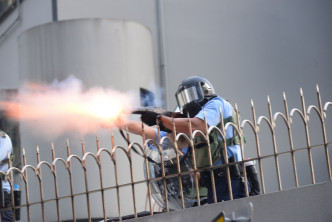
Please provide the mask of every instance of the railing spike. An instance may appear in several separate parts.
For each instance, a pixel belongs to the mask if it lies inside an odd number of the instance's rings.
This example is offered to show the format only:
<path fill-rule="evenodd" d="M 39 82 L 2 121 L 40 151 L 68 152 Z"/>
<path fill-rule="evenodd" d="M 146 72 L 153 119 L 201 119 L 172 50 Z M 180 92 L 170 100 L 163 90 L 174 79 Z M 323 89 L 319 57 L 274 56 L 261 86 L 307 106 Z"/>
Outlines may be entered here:
<path fill-rule="evenodd" d="M 51 144 L 51 149 L 52 159 L 54 162 L 55 158 L 55 153 L 53 140 Z"/>
<path fill-rule="evenodd" d="M 317 93 L 319 93 L 319 87 L 317 83 L 316 86 Z"/>
<path fill-rule="evenodd" d="M 300 90 L 300 95 L 303 96 L 303 91 L 301 87 Z"/>
<path fill-rule="evenodd" d="M 112 127 L 111 132 L 111 136 L 112 150 L 115 146 L 114 139 L 114 131 Z"/>
<path fill-rule="evenodd" d="M 40 156 L 39 147 L 37 144 L 36 148 L 37 152 L 37 162 L 40 163 Z M 39 172 L 40 174 L 40 170 L 39 168 Z"/>
<path fill-rule="evenodd" d="M 284 91 L 283 94 L 283 99 L 286 100 L 286 95 Z"/>
<path fill-rule="evenodd" d="M 68 137 L 66 141 L 67 152 L 68 158 L 70 155 L 70 149 Z"/>
<path fill-rule="evenodd" d="M 81 145 L 83 157 L 85 154 L 85 146 L 83 136 L 81 139 Z"/>
<path fill-rule="evenodd" d="M 25 149 L 23 146 L 22 150 L 23 158 L 23 165 L 26 165 L 26 156 Z M 25 171 L 25 173 L 26 173 L 26 172 Z"/>
<path fill-rule="evenodd" d="M 208 126 L 207 122 L 205 109 L 203 107 L 204 124 L 205 126 L 206 134 L 208 131 Z M 190 119 L 190 121 L 191 121 L 191 120 Z"/>

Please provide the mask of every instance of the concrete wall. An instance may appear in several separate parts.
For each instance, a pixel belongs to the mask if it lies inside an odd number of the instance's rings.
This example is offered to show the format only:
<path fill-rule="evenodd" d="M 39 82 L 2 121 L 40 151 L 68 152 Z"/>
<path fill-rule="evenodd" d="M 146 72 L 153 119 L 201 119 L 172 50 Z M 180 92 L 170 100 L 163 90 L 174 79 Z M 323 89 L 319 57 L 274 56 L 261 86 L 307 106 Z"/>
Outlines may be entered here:
<path fill-rule="evenodd" d="M 206 221 L 211 221 L 223 211 L 228 218 L 232 218 L 231 216 L 233 211 L 238 212 L 249 207 L 249 202 L 253 203 L 253 215 L 251 221 L 258 222 L 274 222 L 285 221 L 300 222 L 323 221 L 330 221 L 332 216 L 332 196 L 331 192 L 332 186 L 332 182 L 325 182 L 325 183 L 274 193 L 230 201 L 215 204 L 205 205 L 198 207 L 186 209 L 181 211 L 177 211 L 150 216 L 137 219 L 129 220 L 137 222 L 141 221 L 148 222 L 185 221 L 197 222 Z"/>

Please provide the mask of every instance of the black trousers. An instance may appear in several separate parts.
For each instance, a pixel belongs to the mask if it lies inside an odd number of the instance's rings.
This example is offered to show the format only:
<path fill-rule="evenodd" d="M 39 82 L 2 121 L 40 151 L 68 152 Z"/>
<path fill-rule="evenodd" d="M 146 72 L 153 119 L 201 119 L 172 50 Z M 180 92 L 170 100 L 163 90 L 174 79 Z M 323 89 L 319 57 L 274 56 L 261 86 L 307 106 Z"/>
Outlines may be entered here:
<path fill-rule="evenodd" d="M 215 176 L 215 186 L 216 190 L 217 202 L 225 201 L 230 200 L 227 180 L 225 176 Z M 246 197 L 244 184 L 241 177 L 237 178 L 233 178 L 231 179 L 232 189 L 233 199 L 236 199 Z M 211 183 L 208 187 L 208 203 L 214 203 L 214 202 L 212 186 Z"/>

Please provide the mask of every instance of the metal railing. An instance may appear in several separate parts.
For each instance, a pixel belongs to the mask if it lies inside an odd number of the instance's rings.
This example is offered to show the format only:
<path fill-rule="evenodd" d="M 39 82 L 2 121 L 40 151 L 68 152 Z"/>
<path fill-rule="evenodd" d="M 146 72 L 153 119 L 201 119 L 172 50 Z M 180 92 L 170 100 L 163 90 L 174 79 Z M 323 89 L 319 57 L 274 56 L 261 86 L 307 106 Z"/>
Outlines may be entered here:
<path fill-rule="evenodd" d="M 184 176 L 189 175 L 193 177 L 196 198 L 200 199 L 200 189 L 196 172 L 210 169 L 214 199 L 216 203 L 216 189 L 214 183 L 214 167 L 212 162 L 211 151 L 209 157 L 209 167 L 198 169 L 196 165 L 195 154 L 195 149 L 191 148 L 193 164 L 191 170 L 182 172 L 179 159 L 184 155 L 178 148 L 178 140 L 185 140 L 193 148 L 195 136 L 202 135 L 210 145 L 209 137 L 199 130 L 186 135 L 182 133 L 176 134 L 175 124 L 172 132 L 176 135 L 174 142 L 168 137 L 160 138 L 159 143 L 152 140 L 145 140 L 143 127 L 143 143 L 131 143 L 126 147 L 118 146 L 114 144 L 113 132 L 111 136 L 112 148 L 101 148 L 99 144 L 99 137 L 96 138 L 97 154 L 85 151 L 85 142 L 81 142 L 82 157 L 72 154 L 67 140 L 67 158 L 56 158 L 53 144 L 51 149 L 52 157 L 52 162 L 41 161 L 38 146 L 37 150 L 37 166 L 27 165 L 25 153 L 23 148 L 23 169 L 11 167 L 6 173 L 0 172 L 10 183 L 13 191 L 14 185 L 12 173 L 20 175 L 22 189 L 22 202 L 20 206 L 13 205 L 0 211 L 7 210 L 24 209 L 26 218 L 20 218 L 25 221 L 31 221 L 31 208 L 40 205 L 41 221 L 48 221 L 46 214 L 45 205 L 51 202 L 55 203 L 56 221 L 62 221 L 61 214 L 63 210 L 60 204 L 65 200 L 70 200 L 70 208 L 65 211 L 71 211 L 72 217 L 67 220 L 77 221 L 76 211 L 87 211 L 87 221 L 92 221 L 91 202 L 91 196 L 98 193 L 101 197 L 102 214 L 98 217 L 106 221 L 109 217 L 107 210 L 107 190 L 116 192 L 116 198 L 112 200 L 113 208 L 117 208 L 119 221 L 124 219 L 121 194 L 120 189 L 127 187 L 131 190 L 131 199 L 125 201 L 132 204 L 134 218 L 139 216 L 137 205 L 146 202 L 149 214 L 154 215 L 154 200 L 152 196 L 152 185 L 157 181 L 161 182 L 163 189 L 162 193 L 165 206 L 164 211 L 170 211 L 167 184 L 170 178 L 177 178 L 178 182 L 182 209 L 186 207 L 182 181 Z M 269 97 L 268 100 L 268 116 L 261 116 L 257 119 L 254 103 L 251 101 L 252 120 L 243 120 L 240 125 L 239 111 L 235 103 L 235 108 L 237 120 L 237 125 L 230 122 L 225 125 L 221 124 L 221 128 L 212 127 L 208 128 L 206 123 L 206 130 L 209 134 L 212 130 L 216 130 L 226 146 L 225 133 L 228 127 L 232 126 L 241 138 L 245 129 L 253 132 L 257 155 L 246 160 L 244 145 L 241 141 L 242 161 L 234 163 L 228 163 L 227 152 L 224 152 L 226 162 L 221 166 L 225 166 L 229 190 L 232 191 L 231 180 L 229 170 L 231 165 L 242 163 L 246 195 L 249 196 L 248 185 L 245 163 L 256 159 L 262 194 L 266 194 L 266 180 L 264 176 L 265 170 L 263 160 L 272 161 L 274 168 L 279 191 L 284 190 L 280 165 L 280 158 L 285 155 L 290 155 L 295 188 L 300 186 L 296 158 L 297 152 L 307 152 L 308 160 L 306 164 L 309 165 L 310 171 L 311 184 L 316 184 L 315 169 L 312 153 L 314 149 L 321 147 L 324 151 L 320 159 L 325 161 L 328 176 L 326 181 L 332 181 L 329 148 L 332 142 L 328 142 L 326 127 L 327 111 L 332 102 L 322 103 L 318 85 L 317 92 L 318 106 L 311 105 L 306 108 L 304 97 L 301 88 L 301 109 L 296 109 L 289 110 L 286 95 L 283 95 L 284 111 L 273 114 Z M 162 144 L 167 140 L 175 150 L 176 173 L 170 174 L 166 173 Z M 309 130 L 309 115 L 317 114 L 321 128 L 322 144 L 311 144 Z M 156 146 L 160 156 L 161 176 L 150 175 L 149 168 L 150 161 L 148 157 L 150 151 L 149 144 Z M 298 148 L 294 147 L 293 128 L 295 115 L 299 116 L 304 128 L 304 138 L 306 146 Z M 272 142 L 273 154 L 263 155 L 259 137 L 262 133 L 260 129 L 263 123 L 267 124 Z M 123 152 L 129 164 L 130 182 L 126 183 L 120 183 L 118 169 L 119 158 L 117 152 Z M 289 150 L 278 152 L 276 126 L 280 118 L 285 125 L 286 138 L 289 144 Z M 63 181 L 59 181 L 57 167 L 61 162 L 68 174 L 70 194 L 60 196 L 59 189 L 59 184 Z M 90 165 L 87 164 L 87 158 L 92 158 L 98 167 L 92 173 L 99 176 L 99 188 L 90 190 L 88 180 L 89 176 L 87 172 Z M 74 174 L 72 166 L 74 160 L 78 162 L 83 171 L 84 183 L 80 185 L 84 191 L 75 193 L 74 183 Z M 137 151 L 144 159 L 144 166 L 140 170 L 145 170 L 145 178 L 141 180 L 134 180 L 134 169 L 139 167 L 133 163 L 133 158 Z M 31 178 L 26 171 L 31 170 L 37 179 L 39 186 L 33 189 L 39 189 L 40 201 L 31 201 L 31 189 L 28 182 Z M 43 181 L 52 179 L 54 183 L 54 198 L 45 198 Z M 137 199 L 137 194 L 143 191 L 136 187 L 142 184 L 146 186 L 147 199 Z M 77 208 L 75 200 L 81 196 L 85 197 L 86 209 Z M 111 175 L 115 178 L 114 185 L 105 186 L 103 178 Z M 53 178 L 42 176 L 41 167 L 46 167 Z M 103 164 L 105 157 L 112 162 L 108 165 Z M 191 124 L 189 120 L 187 125 L 191 130 Z M 107 176 L 103 173 L 107 166 Z M 14 195 L 12 191 L 11 196 L 14 203 Z M 230 199 L 233 199 L 232 192 L 230 192 Z M 196 204 L 200 206 L 200 200 Z M 14 221 L 17 219 L 14 213 Z"/>

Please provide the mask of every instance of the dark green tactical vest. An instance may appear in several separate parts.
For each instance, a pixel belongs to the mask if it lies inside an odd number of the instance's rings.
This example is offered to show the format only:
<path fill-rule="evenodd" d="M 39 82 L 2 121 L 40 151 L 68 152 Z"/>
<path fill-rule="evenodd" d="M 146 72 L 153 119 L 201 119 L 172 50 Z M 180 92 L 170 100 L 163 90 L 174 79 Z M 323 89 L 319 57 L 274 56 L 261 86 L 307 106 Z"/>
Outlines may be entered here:
<path fill-rule="evenodd" d="M 197 135 L 199 136 L 195 136 L 194 141 L 195 152 L 196 164 L 197 168 L 201 168 L 209 166 L 209 148 L 206 139 L 201 135 Z M 218 134 L 217 130 L 212 130 L 210 134 L 209 133 L 210 146 L 211 150 L 212 164 L 216 163 L 219 159 L 223 157 L 223 153 L 224 143 L 219 137 L 219 132 Z M 236 130 L 234 128 L 233 133 L 233 137 L 231 138 L 226 139 L 226 145 L 228 146 L 235 145 L 239 145 L 241 139 Z M 233 109 L 233 114 L 229 117 L 224 119 L 224 124 L 225 126 L 228 122 L 232 122 L 236 127 L 237 125 L 237 120 L 235 111 Z M 245 139 L 243 135 L 242 138 L 242 144 L 245 144 Z M 220 122 L 217 126 L 220 130 L 221 128 L 221 123 Z M 192 158 L 190 158 L 191 160 L 192 162 Z"/>

